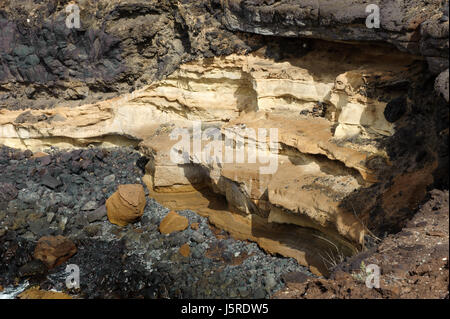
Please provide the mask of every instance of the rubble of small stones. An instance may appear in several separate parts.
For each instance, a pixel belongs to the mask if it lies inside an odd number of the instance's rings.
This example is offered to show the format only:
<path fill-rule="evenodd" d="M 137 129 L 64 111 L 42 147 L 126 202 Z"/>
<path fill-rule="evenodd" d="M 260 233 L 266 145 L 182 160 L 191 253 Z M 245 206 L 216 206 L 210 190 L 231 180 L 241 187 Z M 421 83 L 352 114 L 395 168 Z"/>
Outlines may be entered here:
<path fill-rule="evenodd" d="M 159 230 L 161 223 L 170 211 L 151 198 L 147 199 L 143 215 L 138 221 L 123 227 L 112 224 L 107 217 L 105 202 L 122 184 L 142 184 L 148 196 L 148 190 L 142 180 L 143 172 L 135 163 L 144 161 L 139 154 L 131 148 L 73 150 L 69 152 L 62 152 L 55 149 L 47 151 L 48 155 L 33 157 L 32 153 L 1 147 L 0 152 L 0 274 L 0 286 L 10 289 L 28 282 L 31 287 L 39 286 L 43 290 L 53 290 L 65 292 L 76 298 L 267 298 L 284 286 L 282 275 L 294 271 L 313 276 L 293 259 L 267 255 L 254 243 L 235 240 L 223 232 L 214 232 L 206 219 L 189 210 L 173 212 L 189 222 L 188 228 L 165 234 Z M 76 254 L 52 269 L 34 256 L 38 241 L 45 236 L 62 236 L 76 245 Z M 80 269 L 80 289 L 66 289 L 66 266 L 75 263 Z M 179 248 L 188 246 L 188 253 L 181 253 Z"/>

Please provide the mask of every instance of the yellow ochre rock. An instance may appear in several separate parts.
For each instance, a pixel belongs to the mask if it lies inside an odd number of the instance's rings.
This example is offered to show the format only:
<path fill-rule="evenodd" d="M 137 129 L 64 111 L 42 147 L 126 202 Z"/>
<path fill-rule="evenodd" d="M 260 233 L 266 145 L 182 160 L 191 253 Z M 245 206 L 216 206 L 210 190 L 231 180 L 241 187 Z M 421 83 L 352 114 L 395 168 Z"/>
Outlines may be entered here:
<path fill-rule="evenodd" d="M 183 244 L 180 248 L 179 251 L 179 253 L 184 257 L 188 257 L 190 254 L 190 247 L 188 243 Z"/>
<path fill-rule="evenodd" d="M 185 217 L 180 215 L 173 211 L 170 211 L 162 221 L 159 227 L 160 232 L 163 234 L 169 234 L 173 232 L 185 230 L 188 226 L 188 219 Z"/>
<path fill-rule="evenodd" d="M 20 299 L 72 299 L 72 297 L 66 294 L 61 292 L 51 291 L 47 291 L 41 290 L 37 287 L 33 287 L 33 288 L 28 289 L 18 295 L 19 300 Z"/>
<path fill-rule="evenodd" d="M 120 226 L 124 226 L 135 221 L 140 218 L 143 214 L 146 203 L 145 193 L 142 185 L 138 184 L 127 184 L 125 185 L 119 185 L 117 191 L 106 201 L 107 215 L 110 222 Z"/>

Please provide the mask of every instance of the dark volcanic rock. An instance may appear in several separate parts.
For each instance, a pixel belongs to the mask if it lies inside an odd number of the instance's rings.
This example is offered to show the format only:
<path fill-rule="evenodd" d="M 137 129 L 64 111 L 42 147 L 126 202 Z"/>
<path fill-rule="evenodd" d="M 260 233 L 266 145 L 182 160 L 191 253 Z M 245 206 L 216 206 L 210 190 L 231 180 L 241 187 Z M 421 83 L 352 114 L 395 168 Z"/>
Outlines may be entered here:
<path fill-rule="evenodd" d="M 115 96 L 143 86 L 174 71 L 180 63 L 194 58 L 232 53 L 239 50 L 244 51 L 251 49 L 251 43 L 247 44 L 236 35 L 222 27 L 216 16 L 220 10 L 214 1 L 187 1 L 177 2 L 172 0 L 154 1 L 134 1 L 102 0 L 77 2 L 80 9 L 81 29 L 66 27 L 66 11 L 67 1 L 51 0 L 36 1 L 24 0 L 22 1 L 1 1 L 0 6 L 0 100 L 0 105 L 15 109 L 32 108 L 47 108 L 63 101 L 70 105 L 88 103 Z M 34 121 L 51 120 L 44 118 L 35 118 L 27 111 L 15 120 L 19 123 L 25 119 Z"/>
<path fill-rule="evenodd" d="M 401 50 L 424 56 L 448 60 L 448 33 L 449 29 L 448 20 L 442 17 L 449 17 L 445 10 L 444 1 L 406 0 L 395 1 L 387 0 L 378 0 L 369 2 L 364 0 L 355 0 L 350 2 L 343 0 L 327 0 L 293 1 L 289 0 L 271 1 L 249 0 L 226 0 L 222 2 L 223 12 L 223 20 L 228 29 L 232 30 L 272 36 L 319 38 L 334 41 L 338 40 L 351 41 L 379 41 L 391 43 Z M 369 13 L 365 12 L 369 3 L 379 6 L 380 16 L 380 28 L 368 28 L 365 23 Z M 432 68 L 437 74 L 449 67 L 444 64 L 434 63 Z"/>
<path fill-rule="evenodd" d="M 384 111 L 384 115 L 387 121 L 391 122 L 391 123 L 395 122 L 400 119 L 401 116 L 406 112 L 407 108 L 407 104 L 406 97 L 399 97 L 395 99 L 394 99 L 387 103 L 387 104 Z"/>
<path fill-rule="evenodd" d="M 44 185 L 52 189 L 56 189 L 57 187 L 61 185 L 61 182 L 57 179 L 49 174 L 47 174 L 43 176 L 41 180 L 42 185 Z"/>
<path fill-rule="evenodd" d="M 25 189 L 19 191 L 16 199 L 7 201 L 8 214 L 0 214 L 0 229 L 7 228 L 6 232 L 0 232 L 0 286 L 11 287 L 17 278 L 28 279 L 46 289 L 66 290 L 65 281 L 67 274 L 64 269 L 69 263 L 79 265 L 81 273 L 81 290 L 73 292 L 84 298 L 238 298 L 267 298 L 283 285 L 281 277 L 285 272 L 304 272 L 308 276 L 312 275 L 293 259 L 266 255 L 255 243 L 248 243 L 234 240 L 221 231 L 221 239 L 216 238 L 209 226 L 207 220 L 191 211 L 177 212 L 197 226 L 168 235 L 159 233 L 158 226 L 169 211 L 150 198 L 141 220 L 125 227 L 117 227 L 106 219 L 105 199 L 112 195 L 118 185 L 136 183 L 143 175 L 141 169 L 134 165 L 140 158 L 140 154 L 126 147 L 106 150 L 92 149 L 88 153 L 77 150 L 66 152 L 48 151 L 52 163 L 62 163 L 62 159 L 71 158 L 62 169 L 60 176 L 65 186 L 53 189 L 43 185 L 37 170 L 41 167 L 39 162 L 21 156 L 21 152 L 3 147 L 0 151 L 8 159 L 4 174 L 0 176 L 1 183 L 5 179 L 16 180 L 27 176 L 28 171 L 36 169 L 36 173 L 27 180 Z M 39 238 L 50 235 L 55 236 L 60 235 L 75 242 L 77 253 L 67 260 L 65 248 L 72 255 L 72 245 L 59 247 L 57 243 L 43 247 L 37 257 L 55 260 L 48 265 L 63 263 L 48 271 L 38 262 L 33 260 L 33 251 Z M 75 174 L 68 168 L 73 158 L 90 158 L 96 169 L 94 174 L 88 174 L 81 166 L 79 173 Z M 187 257 L 179 253 L 180 247 L 189 244 L 191 252 Z M 10 160 L 13 156 L 22 159 L 12 165 Z M 82 211 L 82 209 L 91 209 L 98 205 L 98 209 Z M 107 178 L 113 174 L 115 179 Z"/>
<path fill-rule="evenodd" d="M 35 259 L 24 265 L 19 268 L 18 273 L 20 277 L 25 277 L 42 276 L 46 274 L 48 270 L 47 267 L 42 261 Z"/>
<path fill-rule="evenodd" d="M 87 213 L 87 218 L 90 223 L 101 220 L 107 215 L 106 206 L 104 205 L 102 205 L 94 211 L 89 213 Z"/>
<path fill-rule="evenodd" d="M 0 201 L 8 202 L 16 198 L 18 194 L 18 190 L 12 184 L 6 183 L 0 183 Z"/>

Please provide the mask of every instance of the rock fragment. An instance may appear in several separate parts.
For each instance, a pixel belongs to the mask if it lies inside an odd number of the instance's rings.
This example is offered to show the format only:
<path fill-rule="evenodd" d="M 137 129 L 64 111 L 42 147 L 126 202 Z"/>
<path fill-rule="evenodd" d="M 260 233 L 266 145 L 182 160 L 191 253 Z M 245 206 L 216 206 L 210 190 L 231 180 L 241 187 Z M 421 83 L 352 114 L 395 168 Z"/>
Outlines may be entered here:
<path fill-rule="evenodd" d="M 188 243 L 183 244 L 180 248 L 179 251 L 182 256 L 187 257 L 190 255 L 190 247 Z"/>
<path fill-rule="evenodd" d="M 18 296 L 19 299 L 72 299 L 72 297 L 66 294 L 61 292 L 51 291 L 47 291 L 39 289 L 39 288 L 34 287 L 29 289 L 28 289 L 20 294 Z"/>
<path fill-rule="evenodd" d="M 106 206 L 104 205 L 102 205 L 94 211 L 86 214 L 88 219 L 89 223 L 102 220 L 105 215 L 106 217 L 107 213 Z"/>
<path fill-rule="evenodd" d="M 119 226 L 125 226 L 130 223 L 134 222 L 142 216 L 146 205 L 146 200 L 143 186 L 139 184 L 127 184 L 125 185 L 119 185 L 117 190 L 106 202 L 107 215 L 110 222 Z"/>
<path fill-rule="evenodd" d="M 69 239 L 63 236 L 46 236 L 39 239 L 37 243 L 36 247 L 34 251 L 34 258 L 40 260 L 50 269 L 51 269 L 60 265 L 66 261 L 76 253 L 77 249 L 74 243 Z"/>
<path fill-rule="evenodd" d="M 185 217 L 180 215 L 173 211 L 170 211 L 162 221 L 159 227 L 159 229 L 162 234 L 169 234 L 174 232 L 181 231 L 185 230 L 188 226 L 188 219 Z"/>

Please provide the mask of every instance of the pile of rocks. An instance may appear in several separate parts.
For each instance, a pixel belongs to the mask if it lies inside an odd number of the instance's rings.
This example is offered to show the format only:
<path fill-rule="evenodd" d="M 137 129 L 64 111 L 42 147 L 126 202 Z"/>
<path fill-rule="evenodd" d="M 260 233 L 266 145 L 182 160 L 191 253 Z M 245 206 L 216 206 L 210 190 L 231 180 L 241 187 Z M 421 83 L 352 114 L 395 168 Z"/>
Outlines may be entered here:
<path fill-rule="evenodd" d="M 15 279 L 20 277 L 20 282 L 27 280 L 45 290 L 53 289 L 68 292 L 77 297 L 90 298 L 240 298 L 267 298 L 283 286 L 282 275 L 288 272 L 299 271 L 311 274 L 294 260 L 266 255 L 256 244 L 234 240 L 223 232 L 217 237 L 206 219 L 189 210 L 174 212 L 162 206 L 152 199 L 145 199 L 149 192 L 141 180 L 143 172 L 136 164 L 143 161 L 138 153 L 131 149 L 89 149 L 66 152 L 50 151 L 37 157 L 30 153 L 7 148 L 0 148 L 0 186 L 2 190 L 0 201 L 0 270 L 1 276 L 0 285 L 7 287 L 15 286 Z M 79 290 L 67 291 L 65 284 L 68 275 L 65 271 L 67 264 L 79 265 L 81 286 Z"/>

